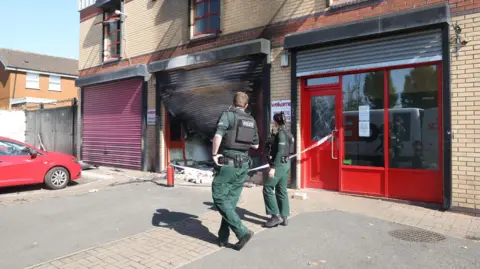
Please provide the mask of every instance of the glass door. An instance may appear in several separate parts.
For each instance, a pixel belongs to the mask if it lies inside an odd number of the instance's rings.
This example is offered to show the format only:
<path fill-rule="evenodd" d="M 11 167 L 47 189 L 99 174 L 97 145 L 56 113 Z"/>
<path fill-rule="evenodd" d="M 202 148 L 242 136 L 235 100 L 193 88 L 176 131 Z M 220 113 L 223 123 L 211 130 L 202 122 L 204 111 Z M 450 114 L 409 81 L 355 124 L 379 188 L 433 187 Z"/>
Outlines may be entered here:
<path fill-rule="evenodd" d="M 304 99 L 308 108 L 304 109 L 303 118 L 305 148 L 310 147 L 326 136 L 333 134 L 333 136 L 321 145 L 311 150 L 306 153 L 306 164 L 304 167 L 306 170 L 306 187 L 333 190 L 338 190 L 339 184 L 339 134 L 338 129 L 341 119 L 339 115 L 341 102 L 340 97 L 340 92 L 332 90 L 324 90 L 307 93 Z"/>

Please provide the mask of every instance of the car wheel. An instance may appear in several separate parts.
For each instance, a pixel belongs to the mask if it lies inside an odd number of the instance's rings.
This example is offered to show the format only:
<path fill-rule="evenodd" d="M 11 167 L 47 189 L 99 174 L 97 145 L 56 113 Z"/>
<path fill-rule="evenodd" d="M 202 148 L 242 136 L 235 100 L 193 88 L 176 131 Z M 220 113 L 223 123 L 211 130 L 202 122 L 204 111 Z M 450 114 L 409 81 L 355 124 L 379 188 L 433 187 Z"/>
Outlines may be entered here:
<path fill-rule="evenodd" d="M 46 175 L 45 178 L 45 183 L 49 189 L 57 190 L 58 189 L 62 189 L 66 187 L 70 180 L 70 176 L 68 171 L 65 168 L 61 167 L 55 167 L 51 169 L 50 169 Z"/>

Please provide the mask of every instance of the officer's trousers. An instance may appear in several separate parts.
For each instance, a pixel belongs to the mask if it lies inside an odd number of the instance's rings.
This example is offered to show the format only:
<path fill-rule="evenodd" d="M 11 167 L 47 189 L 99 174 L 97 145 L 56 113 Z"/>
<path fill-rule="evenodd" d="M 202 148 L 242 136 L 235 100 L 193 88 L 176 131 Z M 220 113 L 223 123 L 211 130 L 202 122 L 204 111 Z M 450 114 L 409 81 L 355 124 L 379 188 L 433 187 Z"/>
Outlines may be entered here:
<path fill-rule="evenodd" d="M 225 241 L 227 240 L 230 234 L 229 228 L 233 231 L 238 239 L 239 239 L 248 234 L 248 229 L 243 225 L 239 216 L 236 212 L 236 207 L 242 191 L 243 189 L 243 185 L 248 175 L 248 164 L 244 164 L 242 168 L 236 168 L 226 165 L 218 168 L 218 171 L 212 183 L 212 196 L 214 204 L 222 217 L 222 222 L 218 234 L 220 240 Z"/>
<path fill-rule="evenodd" d="M 268 178 L 264 183 L 263 192 L 265 207 L 267 215 L 272 215 L 279 214 L 285 217 L 290 215 L 290 211 L 287 188 L 288 180 L 288 173 L 290 169 L 290 162 L 287 163 L 276 165 L 274 178 L 272 179 Z"/>

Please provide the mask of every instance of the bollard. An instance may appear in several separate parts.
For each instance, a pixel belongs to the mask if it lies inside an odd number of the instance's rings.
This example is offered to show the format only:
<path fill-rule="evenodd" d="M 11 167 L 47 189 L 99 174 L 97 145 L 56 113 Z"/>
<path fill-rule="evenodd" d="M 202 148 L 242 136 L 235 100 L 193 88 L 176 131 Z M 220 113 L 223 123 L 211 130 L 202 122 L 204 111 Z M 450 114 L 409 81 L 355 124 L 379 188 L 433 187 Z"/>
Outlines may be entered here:
<path fill-rule="evenodd" d="M 174 167 L 170 165 L 167 168 L 167 187 L 174 187 Z"/>

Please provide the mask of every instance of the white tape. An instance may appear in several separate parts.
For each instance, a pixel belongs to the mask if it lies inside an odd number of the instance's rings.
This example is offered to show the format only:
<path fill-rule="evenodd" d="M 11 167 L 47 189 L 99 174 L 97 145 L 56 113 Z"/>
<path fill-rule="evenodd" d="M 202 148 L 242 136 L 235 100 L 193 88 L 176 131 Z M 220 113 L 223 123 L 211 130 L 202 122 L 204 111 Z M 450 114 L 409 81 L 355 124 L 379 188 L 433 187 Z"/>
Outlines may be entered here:
<path fill-rule="evenodd" d="M 290 156 L 287 158 L 291 159 L 296 157 L 319 146 L 327 141 L 332 135 L 333 134 L 329 134 L 318 141 L 309 147 L 296 154 Z M 178 165 L 170 164 L 170 166 L 182 169 L 189 170 L 195 170 L 199 172 L 197 173 L 204 173 L 207 171 L 194 168 L 183 166 Z M 248 172 L 256 171 L 271 167 L 268 165 L 270 164 L 266 164 L 255 168 L 249 169 Z"/>

